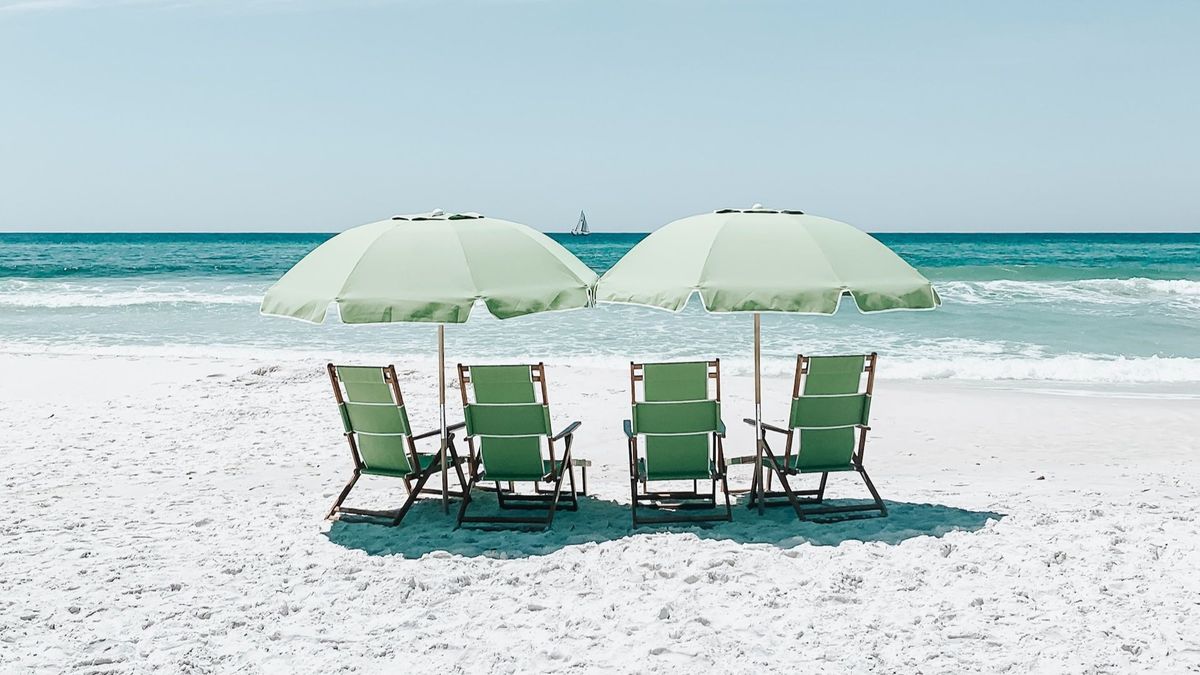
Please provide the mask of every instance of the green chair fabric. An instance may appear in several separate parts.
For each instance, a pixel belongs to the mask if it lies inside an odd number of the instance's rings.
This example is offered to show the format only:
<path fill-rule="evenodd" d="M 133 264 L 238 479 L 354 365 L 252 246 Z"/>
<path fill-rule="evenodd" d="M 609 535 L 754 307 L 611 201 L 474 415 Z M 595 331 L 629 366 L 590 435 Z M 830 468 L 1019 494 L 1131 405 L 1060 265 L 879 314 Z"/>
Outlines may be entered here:
<path fill-rule="evenodd" d="M 391 385 L 386 382 L 383 367 L 337 366 L 335 370 L 345 390 L 345 400 L 339 405 L 345 431 L 353 434 L 362 463 L 361 473 L 404 477 L 414 473 L 410 453 L 409 439 L 411 431 L 405 407 L 394 399 Z"/>
<path fill-rule="evenodd" d="M 704 361 L 698 362 L 666 363 L 649 363 L 643 365 L 644 381 L 644 399 L 651 402 L 660 401 L 695 401 L 708 399 L 708 363 Z"/>
<path fill-rule="evenodd" d="M 708 461 L 708 466 L 702 473 L 689 465 L 680 463 L 680 470 L 676 473 L 661 469 L 652 476 L 646 472 L 646 458 L 638 458 L 638 479 L 655 480 L 709 480 L 718 470 L 715 462 Z"/>
<path fill-rule="evenodd" d="M 491 366 L 472 366 L 470 370 L 474 392 L 478 402 L 493 404 L 516 403 L 535 403 L 537 399 L 530 366 L 521 365 L 493 365 Z"/>
<path fill-rule="evenodd" d="M 857 425 L 867 426 L 870 406 L 870 396 L 859 392 L 866 356 L 810 357 L 803 392 L 792 401 L 789 427 L 799 430 L 799 447 L 795 455 L 789 458 L 792 469 L 806 473 L 854 470 L 852 460 L 855 450 Z"/>
<path fill-rule="evenodd" d="M 643 369 L 643 383 L 644 401 L 634 403 L 632 413 L 632 432 L 643 437 L 642 480 L 693 479 L 709 479 L 714 475 L 711 458 L 710 435 L 720 427 L 720 402 L 709 397 L 709 380 L 708 361 L 696 362 L 644 364 Z"/>
<path fill-rule="evenodd" d="M 468 435 L 478 439 L 480 446 L 479 450 L 484 476 L 481 480 L 539 480 L 547 475 L 542 457 L 542 440 L 552 435 L 548 405 L 537 402 L 530 366 L 473 366 L 469 371 L 476 402 L 466 406 L 465 411 Z"/>
<path fill-rule="evenodd" d="M 673 478 L 706 479 L 712 477 L 710 435 L 719 430 L 720 406 L 714 399 L 704 401 L 668 402 L 664 401 L 635 403 L 633 407 L 633 433 L 643 436 L 645 479 L 654 480 Z"/>
<path fill-rule="evenodd" d="M 408 469 L 393 470 L 379 467 L 371 469 L 363 469 L 364 474 L 398 478 L 412 478 L 420 472 L 426 470 L 436 462 L 438 458 L 437 453 L 418 453 L 418 459 L 420 466 L 416 472 Z"/>

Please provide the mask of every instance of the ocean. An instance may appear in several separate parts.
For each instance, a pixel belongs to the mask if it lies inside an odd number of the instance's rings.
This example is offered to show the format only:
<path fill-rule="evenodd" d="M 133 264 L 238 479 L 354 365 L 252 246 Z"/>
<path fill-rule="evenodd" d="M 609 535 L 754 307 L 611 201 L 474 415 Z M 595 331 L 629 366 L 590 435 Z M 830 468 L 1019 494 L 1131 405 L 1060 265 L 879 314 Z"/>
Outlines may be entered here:
<path fill-rule="evenodd" d="M 879 351 L 892 378 L 1068 382 L 1097 384 L 1200 383 L 1200 234 L 878 234 L 878 238 L 931 278 L 945 302 L 938 311 L 861 316 L 848 300 L 833 317 L 764 315 L 764 355 L 770 371 L 788 372 L 797 351 L 811 354 Z M 337 354 L 377 362 L 432 357 L 435 345 L 432 325 L 345 326 L 333 319 L 320 326 L 258 315 L 262 291 L 329 234 L 0 234 L 0 350 L 11 353 L 50 353 L 287 356 L 321 359 Z M 448 358 L 601 360 L 664 359 L 720 356 L 736 370 L 748 368 L 751 345 L 750 316 L 707 314 L 695 297 L 681 314 L 619 305 L 498 321 L 479 308 L 468 324 L 447 327 Z M 593 233 L 590 237 L 551 234 L 600 274 L 645 235 Z"/>

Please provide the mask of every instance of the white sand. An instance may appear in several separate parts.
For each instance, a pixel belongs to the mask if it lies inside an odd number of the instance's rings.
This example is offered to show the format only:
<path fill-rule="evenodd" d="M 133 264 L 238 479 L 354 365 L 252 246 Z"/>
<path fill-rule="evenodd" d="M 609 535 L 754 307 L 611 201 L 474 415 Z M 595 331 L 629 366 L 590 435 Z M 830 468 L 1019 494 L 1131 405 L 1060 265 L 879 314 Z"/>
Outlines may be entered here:
<path fill-rule="evenodd" d="M 1055 390 L 1019 391 L 996 386 L 890 381 L 882 367 L 867 463 L 893 514 L 889 518 L 843 524 L 798 523 L 781 508 L 762 519 L 740 506 L 730 526 L 630 532 L 622 420 L 627 410 L 627 373 L 619 366 L 584 369 L 549 363 L 555 424 L 583 420 L 576 452 L 597 462 L 589 481 L 594 495 L 577 514 L 563 513 L 547 534 L 456 531 L 434 502 L 419 504 L 401 528 L 322 521 L 325 510 L 350 473 L 348 454 L 321 364 L 7 355 L 0 357 L 0 462 L 8 517 L 0 527 L 0 671 L 113 672 L 391 671 L 408 664 L 432 671 L 728 671 L 785 670 L 939 672 L 1169 672 L 1200 668 L 1200 463 L 1195 435 L 1200 428 L 1200 401 L 1182 394 L 1161 398 L 1143 391 L 1105 397 Z M 725 415 L 731 428 L 730 455 L 747 450 L 750 436 L 738 420 L 752 411 L 747 378 L 726 378 Z M 406 392 L 418 427 L 434 421 L 433 370 L 421 361 L 422 374 L 406 374 Z M 348 503 L 394 507 L 402 493 L 396 481 L 365 478 Z M 773 378 L 768 417 L 779 419 L 790 383 Z M 865 495 L 853 475 L 832 481 L 833 496 Z M 748 468 L 739 468 L 733 482 L 744 487 Z"/>

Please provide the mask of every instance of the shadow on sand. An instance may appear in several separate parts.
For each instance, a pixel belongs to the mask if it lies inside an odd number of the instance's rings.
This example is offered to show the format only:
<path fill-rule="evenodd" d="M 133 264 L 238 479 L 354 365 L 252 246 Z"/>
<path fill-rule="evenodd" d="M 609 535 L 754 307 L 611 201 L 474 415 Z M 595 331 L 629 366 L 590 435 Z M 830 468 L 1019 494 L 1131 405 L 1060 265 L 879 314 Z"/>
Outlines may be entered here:
<path fill-rule="evenodd" d="M 917 536 L 941 536 L 952 531 L 978 531 L 991 519 L 1000 520 L 1004 514 L 966 510 L 945 505 L 887 502 L 889 517 L 823 523 L 798 521 L 790 508 L 771 508 L 761 517 L 739 502 L 734 508 L 734 521 L 704 525 L 682 524 L 632 529 L 628 504 L 581 496 L 579 512 L 559 511 L 552 528 L 544 531 L 453 529 L 455 508 L 446 516 L 436 500 L 423 500 L 414 506 L 401 526 L 393 527 L 361 520 L 335 520 L 327 534 L 330 541 L 343 547 L 362 550 L 371 555 L 399 555 L 412 559 L 438 550 L 465 556 L 516 558 L 548 554 L 566 547 L 621 539 L 638 535 L 667 532 L 691 534 L 700 538 L 789 548 L 805 543 L 822 546 L 835 546 L 846 541 L 881 542 L 892 545 Z M 488 499 L 474 501 L 483 513 Z M 828 504 L 855 503 L 851 500 L 828 500 Z"/>

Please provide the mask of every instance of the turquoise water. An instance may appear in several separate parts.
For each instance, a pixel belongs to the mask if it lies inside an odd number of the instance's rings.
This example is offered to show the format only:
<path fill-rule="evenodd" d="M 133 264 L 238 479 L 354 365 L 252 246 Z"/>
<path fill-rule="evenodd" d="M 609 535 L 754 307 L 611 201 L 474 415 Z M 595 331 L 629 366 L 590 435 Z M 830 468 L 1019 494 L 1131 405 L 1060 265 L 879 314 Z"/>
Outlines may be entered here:
<path fill-rule="evenodd" d="M 881 234 L 877 236 L 934 281 L 946 303 L 940 311 L 861 316 L 848 303 L 836 317 L 764 316 L 764 350 L 771 366 L 783 370 L 795 352 L 880 351 L 897 377 L 1108 382 L 1200 382 L 1200 234 L 1133 235 L 1129 234 Z M 348 327 L 333 322 L 320 327 L 258 316 L 257 306 L 264 288 L 328 235 L 296 234 L 0 234 L 0 349 L 10 352 L 158 353 L 322 356 L 351 353 L 378 360 L 431 355 L 431 327 L 416 325 Z M 479 311 L 469 324 L 448 328 L 448 347 L 452 357 L 613 359 L 720 356 L 740 367 L 749 355 L 749 317 L 707 315 L 695 300 L 679 315 L 641 308 L 614 306 L 500 322 Z M 594 234 L 589 237 L 554 236 L 599 273 L 605 271 L 644 234 Z"/>

